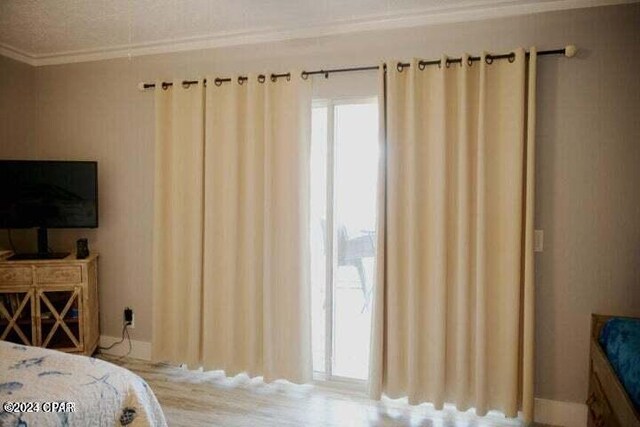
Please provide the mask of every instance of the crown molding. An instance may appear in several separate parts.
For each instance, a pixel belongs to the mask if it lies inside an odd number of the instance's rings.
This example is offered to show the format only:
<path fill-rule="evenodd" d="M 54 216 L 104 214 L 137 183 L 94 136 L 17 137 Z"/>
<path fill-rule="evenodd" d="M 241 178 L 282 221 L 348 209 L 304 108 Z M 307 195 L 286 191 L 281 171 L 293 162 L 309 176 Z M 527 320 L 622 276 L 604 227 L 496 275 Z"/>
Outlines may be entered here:
<path fill-rule="evenodd" d="M 0 43 L 0 55 L 34 66 L 37 66 L 37 60 L 34 55 L 20 50 L 8 45 Z"/>
<path fill-rule="evenodd" d="M 394 14 L 372 15 L 356 19 L 344 20 L 326 24 L 294 28 L 264 28 L 235 32 L 219 32 L 203 36 L 100 48 L 41 54 L 29 53 L 8 45 L 0 43 L 0 54 L 34 66 L 41 66 L 105 60 L 109 59 L 206 49 L 327 36 L 369 31 L 375 31 L 414 27 L 448 23 L 474 21 L 562 10 L 635 3 L 640 0 L 567 0 L 531 1 L 524 3 L 507 0 L 496 1 L 480 0 L 471 6 L 459 7 L 446 6 L 425 8 Z"/>

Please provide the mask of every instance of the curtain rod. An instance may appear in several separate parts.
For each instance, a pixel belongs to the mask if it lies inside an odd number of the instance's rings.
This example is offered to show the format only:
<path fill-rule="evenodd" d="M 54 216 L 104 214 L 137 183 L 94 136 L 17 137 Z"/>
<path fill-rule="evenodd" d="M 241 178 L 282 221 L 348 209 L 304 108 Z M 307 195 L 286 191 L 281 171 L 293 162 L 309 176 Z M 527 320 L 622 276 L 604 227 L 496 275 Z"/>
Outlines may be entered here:
<path fill-rule="evenodd" d="M 331 74 L 338 73 L 364 71 L 378 70 L 380 66 L 364 66 L 360 67 L 340 68 L 333 69 L 306 71 L 301 71 L 301 78 L 306 80 L 309 76 L 318 75 L 324 75 L 326 79 Z M 570 58 L 576 55 L 577 49 L 575 45 L 568 45 L 564 48 L 548 50 L 544 50 L 537 52 L 537 56 L 563 55 Z M 511 52 L 505 54 L 485 55 L 485 60 L 489 65 L 495 60 L 506 59 L 510 62 L 515 61 L 515 53 Z M 435 65 L 442 66 L 442 60 L 419 60 L 418 66 L 422 71 L 426 66 Z M 270 74 L 269 78 L 275 82 L 277 79 L 282 77 L 290 79 L 292 73 L 284 73 L 280 74 Z M 156 88 L 156 83 L 141 83 L 137 86 L 141 90 Z M 232 78 L 215 78 L 213 81 L 216 86 L 220 86 L 223 83 L 232 81 Z M 445 65 L 462 63 L 463 58 L 447 58 Z M 469 64 L 479 61 L 483 58 L 479 56 L 471 56 L 467 58 Z M 183 80 L 182 85 L 186 86 L 199 83 L 199 80 Z M 398 63 L 397 67 L 400 72 L 405 68 L 410 67 L 410 63 Z M 237 79 L 239 84 L 242 84 L 249 79 L 245 76 L 239 76 Z M 161 85 L 163 89 L 173 86 L 173 82 L 162 82 Z M 258 80 L 261 84 L 267 79 L 263 73 L 258 76 Z M 526 58 L 531 54 L 526 50 Z M 205 78 L 203 81 L 206 87 L 207 80 Z M 382 66 L 386 71 L 386 63 Z"/>

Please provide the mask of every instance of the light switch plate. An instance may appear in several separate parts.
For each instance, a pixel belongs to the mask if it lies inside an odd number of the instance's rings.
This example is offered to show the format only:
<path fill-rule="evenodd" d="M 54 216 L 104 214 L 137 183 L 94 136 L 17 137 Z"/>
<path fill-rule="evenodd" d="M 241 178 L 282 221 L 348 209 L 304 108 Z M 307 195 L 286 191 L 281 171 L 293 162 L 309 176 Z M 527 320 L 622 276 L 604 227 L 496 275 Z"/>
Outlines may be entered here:
<path fill-rule="evenodd" d="M 535 230 L 534 233 L 534 252 L 543 252 L 544 244 L 544 237 L 543 230 Z"/>

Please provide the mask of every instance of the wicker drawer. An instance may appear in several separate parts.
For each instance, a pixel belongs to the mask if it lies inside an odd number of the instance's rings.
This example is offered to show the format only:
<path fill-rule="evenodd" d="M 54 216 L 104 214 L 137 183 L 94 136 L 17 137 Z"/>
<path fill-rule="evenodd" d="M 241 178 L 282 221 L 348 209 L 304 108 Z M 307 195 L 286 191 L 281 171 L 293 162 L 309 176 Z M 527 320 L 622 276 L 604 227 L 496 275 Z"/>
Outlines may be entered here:
<path fill-rule="evenodd" d="M 40 284 L 74 284 L 82 282 L 82 272 L 81 267 L 76 265 L 77 266 L 36 266 L 35 269 L 36 282 Z"/>
<path fill-rule="evenodd" d="M 32 271 L 31 267 L 0 267 L 0 284 L 32 284 Z"/>

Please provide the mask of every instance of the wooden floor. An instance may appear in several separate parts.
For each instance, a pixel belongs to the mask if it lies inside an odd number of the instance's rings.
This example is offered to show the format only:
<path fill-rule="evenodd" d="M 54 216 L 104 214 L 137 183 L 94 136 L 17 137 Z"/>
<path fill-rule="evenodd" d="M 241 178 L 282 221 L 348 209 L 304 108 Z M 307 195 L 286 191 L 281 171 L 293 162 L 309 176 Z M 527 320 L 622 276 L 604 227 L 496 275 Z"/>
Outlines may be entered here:
<path fill-rule="evenodd" d="M 296 385 L 284 382 L 265 384 L 259 379 L 251 379 L 244 375 L 228 378 L 224 377 L 220 371 L 209 372 L 189 371 L 173 366 L 131 359 L 123 359 L 102 355 L 103 359 L 127 368 L 144 378 L 154 391 L 165 413 L 169 426 L 256 426 L 423 426 L 444 427 L 453 426 L 468 427 L 479 426 L 492 427 L 522 425 L 519 421 L 505 418 L 498 414 L 480 418 L 471 412 L 459 413 L 451 408 L 436 412 L 430 405 L 410 406 L 398 401 L 386 400 L 378 402 L 367 399 L 363 392 L 340 390 L 326 386 Z"/>

